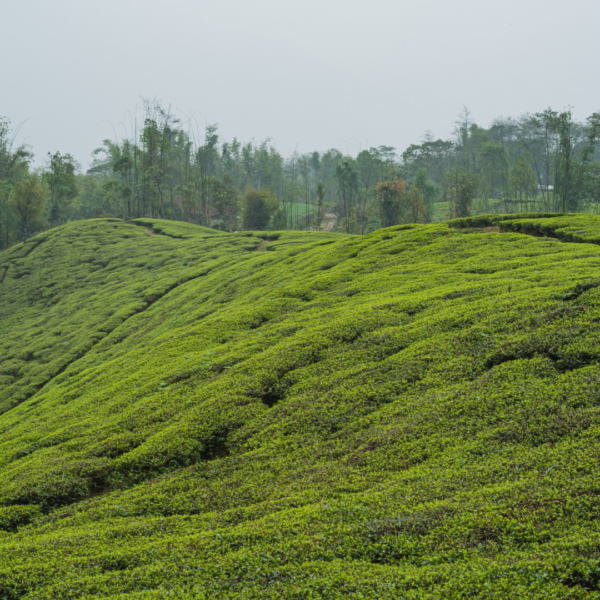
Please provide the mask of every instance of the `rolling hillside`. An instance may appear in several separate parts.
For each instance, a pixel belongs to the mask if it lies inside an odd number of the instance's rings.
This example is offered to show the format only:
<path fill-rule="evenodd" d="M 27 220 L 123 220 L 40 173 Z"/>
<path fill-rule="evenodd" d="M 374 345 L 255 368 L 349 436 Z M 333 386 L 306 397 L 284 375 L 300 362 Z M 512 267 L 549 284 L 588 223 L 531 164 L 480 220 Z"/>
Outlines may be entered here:
<path fill-rule="evenodd" d="M 429 225 L 403 225 L 360 236 L 305 232 L 222 233 L 192 225 L 144 219 L 128 223 L 110 218 L 70 223 L 0 253 L 0 599 L 45 599 L 382 598 L 600 598 L 600 216 L 492 215 Z"/>

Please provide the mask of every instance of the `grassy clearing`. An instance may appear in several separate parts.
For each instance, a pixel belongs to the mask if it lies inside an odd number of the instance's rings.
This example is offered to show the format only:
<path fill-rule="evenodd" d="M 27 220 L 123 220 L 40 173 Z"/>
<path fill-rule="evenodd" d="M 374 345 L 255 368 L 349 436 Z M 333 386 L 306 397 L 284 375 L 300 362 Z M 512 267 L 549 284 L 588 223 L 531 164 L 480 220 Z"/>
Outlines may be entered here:
<path fill-rule="evenodd" d="M 311 203 L 307 205 L 302 202 L 293 203 L 289 202 L 285 206 L 285 210 L 290 223 L 295 223 L 297 219 L 303 224 L 307 216 L 312 219 L 315 211 L 315 205 Z M 284 207 L 282 204 L 282 210 Z"/>
<path fill-rule="evenodd" d="M 490 215 L 443 224 L 398 226 L 363 236 L 302 232 L 209 233 L 192 225 L 152 221 L 135 225 L 107 219 L 78 222 L 45 233 L 0 255 L 0 384 L 0 598 L 462 598 L 467 597 L 600 598 L 599 462 L 600 456 L 600 218 L 577 215 Z"/>

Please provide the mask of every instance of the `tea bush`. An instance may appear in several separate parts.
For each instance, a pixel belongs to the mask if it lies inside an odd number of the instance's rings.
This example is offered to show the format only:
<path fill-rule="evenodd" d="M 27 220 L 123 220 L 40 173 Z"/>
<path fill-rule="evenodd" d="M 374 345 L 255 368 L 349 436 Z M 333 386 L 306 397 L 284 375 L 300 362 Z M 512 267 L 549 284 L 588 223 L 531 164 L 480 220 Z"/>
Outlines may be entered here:
<path fill-rule="evenodd" d="M 189 224 L 140 219 L 130 224 L 114 219 L 82 221 L 54 229 L 0 254 L 0 530 L 0 599 L 161 598 L 600 598 L 600 494 L 598 486 L 600 443 L 600 217 L 578 215 L 492 215 L 440 224 L 398 226 L 361 236 L 308 232 L 215 232 Z"/>

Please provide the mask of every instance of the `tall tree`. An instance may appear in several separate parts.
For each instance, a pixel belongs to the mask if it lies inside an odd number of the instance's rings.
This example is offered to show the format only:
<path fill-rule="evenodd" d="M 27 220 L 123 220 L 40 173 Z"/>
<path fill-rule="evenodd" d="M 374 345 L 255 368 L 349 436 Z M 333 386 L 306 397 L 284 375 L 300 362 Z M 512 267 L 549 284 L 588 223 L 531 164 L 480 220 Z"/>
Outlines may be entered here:
<path fill-rule="evenodd" d="M 404 215 L 406 207 L 406 196 L 408 184 L 404 179 L 397 179 L 382 182 L 377 185 L 376 191 L 380 209 L 382 227 L 389 227 L 400 223 Z"/>
<path fill-rule="evenodd" d="M 350 212 L 354 207 L 359 185 L 359 176 L 353 160 L 345 159 L 342 163 L 337 165 L 335 170 L 335 174 L 338 185 L 339 195 L 339 204 L 338 211 L 343 223 L 343 228 L 346 233 L 350 233 L 351 216 Z"/>
<path fill-rule="evenodd" d="M 232 231 L 236 228 L 239 208 L 237 190 L 234 181 L 230 175 L 226 173 L 222 180 L 214 179 L 211 192 L 212 198 L 212 204 L 217 211 L 222 227 L 227 231 Z M 253 206 L 247 206 L 247 201 L 244 206 L 252 212 Z"/>
<path fill-rule="evenodd" d="M 508 159 L 506 150 L 500 143 L 492 140 L 488 140 L 483 143 L 479 152 L 479 163 L 490 197 L 496 197 L 496 193 L 499 189 L 503 191 L 506 183 L 506 175 L 508 164 Z"/>
<path fill-rule="evenodd" d="M 29 163 L 33 156 L 27 146 L 23 144 L 16 146 L 16 140 L 20 127 L 17 127 L 16 131 L 12 131 L 10 124 L 10 120 L 4 117 L 0 117 L 0 180 L 8 180 L 13 182 L 21 175 L 26 174 Z"/>
<path fill-rule="evenodd" d="M 467 217 L 471 215 L 472 203 L 476 195 L 479 184 L 479 177 L 475 174 L 469 173 L 466 169 L 459 167 L 453 172 L 448 173 L 446 177 L 446 184 L 449 194 L 451 204 L 450 213 L 453 218 Z"/>
<path fill-rule="evenodd" d="M 322 183 L 318 183 L 316 192 L 317 196 L 317 204 L 315 216 L 314 223 L 315 230 L 320 231 L 321 226 L 324 218 L 324 209 L 325 191 Z"/>
<path fill-rule="evenodd" d="M 582 205 L 587 186 L 587 182 L 590 178 L 590 172 L 594 156 L 597 151 L 600 138 L 600 113 L 593 113 L 587 120 L 586 126 L 587 132 L 585 141 L 577 158 L 573 180 L 572 195 L 574 199 L 573 204 L 578 207 Z"/>
<path fill-rule="evenodd" d="M 459 165 L 463 167 L 467 171 L 471 171 L 472 166 L 471 157 L 472 159 L 471 144 L 471 135 L 472 127 L 474 123 L 471 112 L 464 104 L 463 108 L 455 124 L 454 134 L 456 142 L 455 150 Z"/>
<path fill-rule="evenodd" d="M 45 191 L 36 174 L 32 174 L 26 176 L 15 184 L 8 203 L 10 208 L 19 219 L 21 223 L 23 234 L 23 240 L 27 240 L 31 223 L 41 215 L 44 208 Z"/>
<path fill-rule="evenodd" d="M 531 115 L 525 115 L 521 121 L 520 128 L 521 143 L 534 157 L 534 166 L 546 210 L 557 209 L 553 202 L 553 175 L 555 171 L 556 155 L 555 149 L 556 145 L 555 124 L 558 114 L 554 111 L 548 109 L 542 112 Z"/>
<path fill-rule="evenodd" d="M 535 195 L 537 184 L 537 179 L 532 167 L 533 161 L 531 155 L 524 154 L 517 157 L 514 161 L 512 170 L 510 174 L 509 181 L 512 194 L 522 203 L 524 197 L 527 199 Z"/>
<path fill-rule="evenodd" d="M 210 206 L 209 197 L 211 184 L 216 173 L 216 163 L 218 155 L 217 147 L 219 138 L 216 125 L 208 125 L 205 130 L 205 136 L 204 143 L 197 151 L 196 158 L 196 162 L 198 166 L 200 178 L 201 218 L 202 225 L 210 225 L 210 219 L 209 212 Z"/>
<path fill-rule="evenodd" d="M 406 195 L 406 220 L 410 223 L 426 223 L 429 219 L 427 211 L 425 206 L 423 193 L 418 187 L 412 186 Z"/>
<path fill-rule="evenodd" d="M 49 170 L 45 172 L 43 178 L 48 187 L 50 196 L 50 213 L 49 218 L 51 226 L 66 221 L 69 215 L 69 210 L 72 200 L 78 195 L 78 187 L 75 172 L 75 161 L 70 154 L 61 155 L 60 151 L 54 154 L 48 153 L 49 165 Z"/>
<path fill-rule="evenodd" d="M 413 144 L 407 148 L 402 155 L 402 160 L 410 176 L 414 176 L 417 170 L 421 169 L 425 169 L 428 177 L 438 184 L 442 182 L 444 173 L 450 169 L 452 163 L 455 159 L 455 144 L 450 141 L 427 139 L 421 144 Z"/>
<path fill-rule="evenodd" d="M 364 235 L 368 222 L 371 211 L 372 199 L 377 184 L 381 179 L 382 171 L 382 161 L 380 152 L 373 148 L 359 153 L 356 159 L 356 164 L 358 171 L 361 184 L 361 189 L 358 200 L 357 211 L 357 217 L 360 233 Z"/>
<path fill-rule="evenodd" d="M 269 208 L 268 195 L 264 190 L 261 191 L 251 188 L 246 191 L 243 201 L 242 226 L 244 230 L 262 230 L 266 229 L 271 216 Z"/>
<path fill-rule="evenodd" d="M 427 172 L 424 168 L 418 170 L 413 181 L 413 186 L 420 190 L 425 211 L 425 217 L 427 222 L 431 221 L 433 214 L 433 206 L 435 201 L 439 194 L 439 187 L 428 179 Z"/>
<path fill-rule="evenodd" d="M 8 201 L 15 182 L 28 173 L 29 163 L 33 155 L 25 144 L 17 145 L 16 140 L 20 127 L 19 125 L 14 132 L 11 128 L 9 119 L 0 116 L 0 248 L 7 248 L 15 236 L 16 219 L 13 212 L 8 205 Z"/>

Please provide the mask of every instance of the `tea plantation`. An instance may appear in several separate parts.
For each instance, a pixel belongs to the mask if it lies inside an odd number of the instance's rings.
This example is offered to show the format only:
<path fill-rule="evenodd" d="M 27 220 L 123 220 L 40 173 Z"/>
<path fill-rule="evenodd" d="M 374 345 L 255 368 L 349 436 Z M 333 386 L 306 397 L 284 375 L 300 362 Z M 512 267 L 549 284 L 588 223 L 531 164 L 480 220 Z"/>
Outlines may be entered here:
<path fill-rule="evenodd" d="M 600 598 L 600 217 L 577 215 L 486 215 L 447 223 L 398 226 L 361 236 L 311 232 L 222 233 L 192 225 L 147 219 L 100 219 L 71 223 L 0 253 L 0 599 L 243 599 Z"/>

